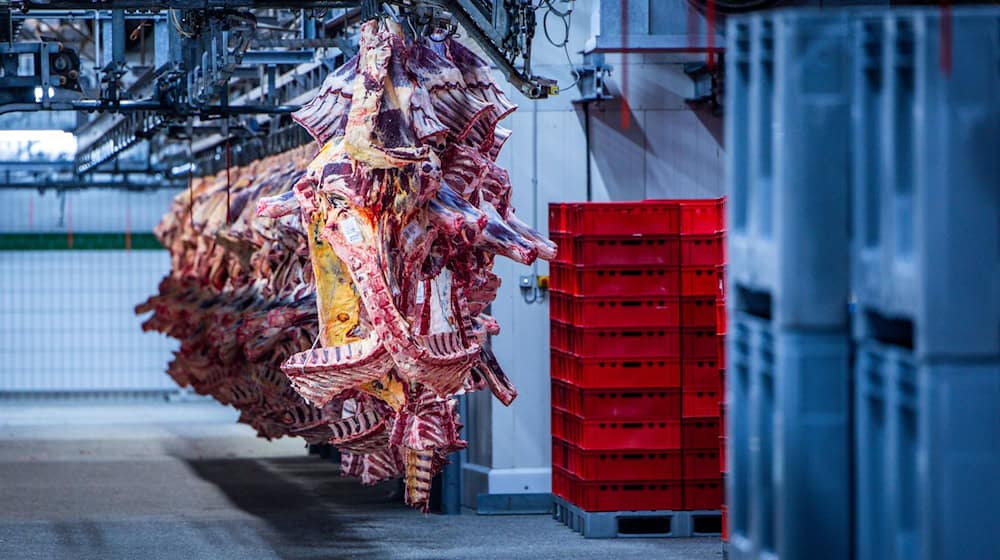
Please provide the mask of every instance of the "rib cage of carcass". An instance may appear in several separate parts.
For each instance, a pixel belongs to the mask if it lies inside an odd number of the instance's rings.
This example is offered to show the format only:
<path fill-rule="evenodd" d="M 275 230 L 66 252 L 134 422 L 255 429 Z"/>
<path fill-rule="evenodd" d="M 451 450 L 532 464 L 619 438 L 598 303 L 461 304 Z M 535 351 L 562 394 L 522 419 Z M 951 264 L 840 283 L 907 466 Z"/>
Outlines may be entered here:
<path fill-rule="evenodd" d="M 253 200 L 288 190 L 303 175 L 308 156 L 305 149 L 300 149 L 232 170 L 229 190 L 225 171 L 214 176 L 196 180 L 190 190 L 177 195 L 171 209 L 154 232 L 171 254 L 171 272 L 160 284 L 158 293 L 136 308 L 137 314 L 152 312 L 142 329 L 162 332 L 182 342 L 167 370 L 179 385 L 193 387 L 199 394 L 208 394 L 241 410 L 240 420 L 253 426 L 261 436 L 270 438 L 296 434 L 313 443 L 324 442 L 334 435 L 330 425 L 340 420 L 341 410 L 332 405 L 321 409 L 310 405 L 296 393 L 280 370 L 280 363 L 289 355 L 309 347 L 316 334 L 317 317 L 312 275 L 304 232 L 298 219 L 258 220 Z"/>
<path fill-rule="evenodd" d="M 457 41 L 442 37 L 409 39 L 390 21 L 369 21 L 362 28 L 359 54 L 329 76 L 315 99 L 293 116 L 323 146 L 309 164 L 303 151 L 272 157 L 232 172 L 229 186 L 224 173 L 199 181 L 192 194 L 182 193 L 156 233 L 172 254 L 172 273 L 139 312 L 154 311 L 144 328 L 159 330 L 182 340 L 169 371 L 177 381 L 241 409 L 241 418 L 264 436 L 301 435 L 311 442 L 329 442 L 342 450 L 342 472 L 370 483 L 403 476 L 407 503 L 427 509 L 431 481 L 453 451 L 464 448 L 454 395 L 487 388 L 506 405 L 517 395 L 487 347 L 487 336 L 499 333 L 499 324 L 484 311 L 496 296 L 501 279 L 490 271 L 496 254 L 524 263 L 555 256 L 555 246 L 513 215 L 509 177 L 494 161 L 510 132 L 497 124 L 515 108 L 494 80 L 486 63 Z"/>
<path fill-rule="evenodd" d="M 340 424 L 332 442 L 343 451 L 347 468 L 369 482 L 404 472 L 407 503 L 426 507 L 432 478 L 446 462 L 448 453 L 462 448 L 454 394 L 487 387 L 506 405 L 517 395 L 484 342 L 500 328 L 484 310 L 495 298 L 501 279 L 490 271 L 497 253 L 523 263 L 554 256 L 555 246 L 521 221 L 512 212 L 508 174 L 494 162 L 510 132 L 497 124 L 515 109 L 494 80 L 485 62 L 458 42 L 447 38 L 407 39 L 394 23 L 379 19 L 363 24 L 359 54 L 327 78 L 318 96 L 294 116 L 323 146 L 293 191 L 309 237 L 320 323 L 319 346 L 293 355 L 281 366 L 296 391 L 317 407 L 344 398 L 344 416 L 354 421 Z M 288 196 L 261 200 L 259 214 L 279 217 L 290 209 Z"/>

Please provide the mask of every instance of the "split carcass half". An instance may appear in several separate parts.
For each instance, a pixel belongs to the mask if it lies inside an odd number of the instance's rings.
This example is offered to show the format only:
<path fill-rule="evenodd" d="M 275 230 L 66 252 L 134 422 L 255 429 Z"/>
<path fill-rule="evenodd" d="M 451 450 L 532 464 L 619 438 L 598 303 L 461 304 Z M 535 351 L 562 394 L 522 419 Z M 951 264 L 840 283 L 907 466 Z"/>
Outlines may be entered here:
<path fill-rule="evenodd" d="M 171 254 L 171 272 L 159 285 L 159 293 L 136 308 L 137 313 L 151 313 L 143 324 L 143 329 L 159 331 L 180 340 L 181 345 L 167 371 L 179 383 L 241 410 L 240 420 L 253 426 L 262 437 L 300 436 L 313 443 L 324 443 L 336 435 L 335 425 L 343 418 L 339 402 L 316 408 L 294 391 L 279 366 L 288 356 L 310 347 L 316 335 L 317 317 L 315 295 L 305 233 L 300 220 L 292 218 L 258 218 L 253 200 L 286 192 L 302 177 L 310 154 L 303 148 L 232 170 L 229 186 L 224 173 L 195 181 L 189 191 L 181 193 L 154 233 Z M 227 220 L 227 198 L 230 206 Z"/>
<path fill-rule="evenodd" d="M 354 414 L 370 414 L 388 427 L 388 448 L 377 447 L 379 465 L 393 464 L 404 471 L 408 503 L 426 508 L 431 478 L 441 469 L 449 452 L 462 448 L 454 396 L 464 391 L 488 387 L 506 405 L 517 395 L 485 344 L 487 336 L 498 332 L 497 322 L 482 312 L 494 298 L 500 281 L 490 270 L 497 253 L 522 263 L 555 256 L 555 246 L 513 215 L 509 177 L 494 161 L 509 132 L 497 128 L 500 120 L 514 110 L 484 61 L 453 39 L 408 41 L 393 22 L 371 21 L 363 25 L 359 54 L 329 77 L 318 97 L 293 116 L 323 145 L 294 190 L 303 222 L 309 230 L 320 316 L 320 347 L 290 357 L 281 367 L 299 394 L 318 407 L 360 390 L 374 399 L 356 401 Z M 349 461 L 363 464 L 370 452 L 351 448 Z M 283 201 L 275 199 L 260 203 L 264 214 Z M 357 422 L 356 431 L 372 431 L 372 422 Z M 395 461 L 385 461 L 386 448 Z"/>
<path fill-rule="evenodd" d="M 496 254 L 524 263 L 554 257 L 556 247 L 513 214 L 509 176 L 494 161 L 509 133 L 497 124 L 515 108 L 493 79 L 487 64 L 452 38 L 410 40 L 390 21 L 371 21 L 363 24 L 359 54 L 329 76 L 315 99 L 294 115 L 322 147 L 309 164 L 305 151 L 266 159 L 238 171 L 228 185 L 222 175 L 201 180 L 191 193 L 183 193 L 156 232 L 172 254 L 172 270 L 158 294 L 136 310 L 153 313 L 144 326 L 181 339 L 181 347 L 168 371 L 177 381 L 241 409 L 241 418 L 267 437 L 295 435 L 336 445 L 343 452 L 342 471 L 367 483 L 404 476 L 408 504 L 427 509 L 431 481 L 453 451 L 463 448 L 455 395 L 487 388 L 506 406 L 517 394 L 488 348 L 487 337 L 499 333 L 498 322 L 483 312 L 496 296 L 501 280 L 491 271 Z"/>

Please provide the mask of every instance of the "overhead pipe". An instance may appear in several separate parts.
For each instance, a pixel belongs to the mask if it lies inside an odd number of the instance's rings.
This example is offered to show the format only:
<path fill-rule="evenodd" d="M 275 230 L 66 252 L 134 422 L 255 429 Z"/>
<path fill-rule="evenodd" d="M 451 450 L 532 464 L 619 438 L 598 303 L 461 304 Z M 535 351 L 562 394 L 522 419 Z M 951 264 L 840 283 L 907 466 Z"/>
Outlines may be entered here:
<path fill-rule="evenodd" d="M 122 100 L 115 103 L 99 100 L 88 100 L 76 100 L 63 110 L 73 110 L 111 112 L 151 111 L 167 113 L 176 111 L 176 107 L 166 106 L 159 101 L 149 100 Z M 198 115 L 218 115 L 229 114 L 234 115 L 257 114 L 285 114 L 297 111 L 300 107 L 296 105 L 270 105 L 256 104 L 254 105 L 245 105 L 209 106 L 197 109 L 187 113 L 180 113 L 179 116 Z"/>

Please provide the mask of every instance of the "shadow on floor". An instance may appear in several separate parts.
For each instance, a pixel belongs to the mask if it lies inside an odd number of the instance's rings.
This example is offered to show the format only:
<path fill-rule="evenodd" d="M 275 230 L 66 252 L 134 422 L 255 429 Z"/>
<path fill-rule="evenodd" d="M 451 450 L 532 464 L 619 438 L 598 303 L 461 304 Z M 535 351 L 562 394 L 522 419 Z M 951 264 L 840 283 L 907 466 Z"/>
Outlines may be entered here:
<path fill-rule="evenodd" d="M 340 477 L 336 464 L 313 457 L 300 457 L 269 459 L 228 459 L 184 460 L 195 475 L 218 488 L 233 506 L 263 521 L 267 526 L 260 536 L 283 558 L 350 557 L 376 552 L 368 536 L 358 529 L 377 524 L 376 517 L 386 510 L 398 510 L 402 508 L 394 494 L 395 484 L 370 487 L 361 486 L 357 480 Z"/>

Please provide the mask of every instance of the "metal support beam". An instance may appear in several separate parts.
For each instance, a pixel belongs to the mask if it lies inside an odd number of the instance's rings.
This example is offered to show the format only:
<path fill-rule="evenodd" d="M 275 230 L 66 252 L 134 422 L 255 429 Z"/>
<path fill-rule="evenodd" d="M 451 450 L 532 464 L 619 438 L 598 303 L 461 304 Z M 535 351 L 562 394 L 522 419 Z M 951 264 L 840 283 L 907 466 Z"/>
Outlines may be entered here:
<path fill-rule="evenodd" d="M 101 29 L 102 44 L 101 45 L 102 59 L 105 63 L 105 69 L 112 71 L 124 67 L 125 61 L 125 42 L 126 38 L 125 27 L 125 13 L 119 10 L 111 11 L 111 18 L 103 18 L 99 20 Z"/>
<path fill-rule="evenodd" d="M 316 57 L 314 52 L 304 51 L 248 51 L 243 54 L 242 59 L 242 64 L 255 65 L 286 64 L 291 65 L 300 64 L 312 61 Z"/>
<path fill-rule="evenodd" d="M 82 10 L 33 9 L 29 12 L 22 12 L 12 13 L 12 20 L 37 19 L 95 19 L 95 13 L 94 9 Z M 166 14 L 145 12 L 141 13 L 125 12 L 125 20 L 159 21 L 167 18 Z M 101 20 L 106 20 L 112 17 L 112 12 L 108 10 L 97 11 L 96 19 Z"/>
<path fill-rule="evenodd" d="M 39 172 L 43 171 L 47 173 L 73 172 L 73 162 L 69 161 L 51 161 L 53 160 L 39 161 L 0 161 L 0 171 L 4 172 L 11 171 L 24 171 Z"/>
<path fill-rule="evenodd" d="M 13 7 L 21 11 L 46 10 L 157 10 L 175 9 L 179 10 L 275 8 L 291 9 L 308 8 L 317 8 L 326 9 L 358 7 L 360 0 L 235 0 L 56 0 L 50 1 L 16 0 L 11 3 Z"/>
<path fill-rule="evenodd" d="M 105 180 L 93 181 L 73 179 L 62 180 L 58 179 L 31 183 L 12 183 L 0 182 L 0 190 L 27 189 L 43 191 L 48 190 L 77 190 L 98 188 L 136 191 L 186 188 L 186 181 L 173 181 L 161 180 L 137 182 L 121 178 L 113 178 Z"/>
<path fill-rule="evenodd" d="M 158 71 L 168 65 L 173 65 L 177 63 L 181 60 L 181 51 L 180 36 L 173 28 L 172 22 L 165 18 L 157 20 L 154 24 L 154 69 Z"/>
<path fill-rule="evenodd" d="M 313 39 L 317 38 L 317 26 L 315 18 L 309 16 L 308 10 L 302 9 L 304 10 L 300 10 L 301 26 L 301 35 L 303 39 Z"/>

